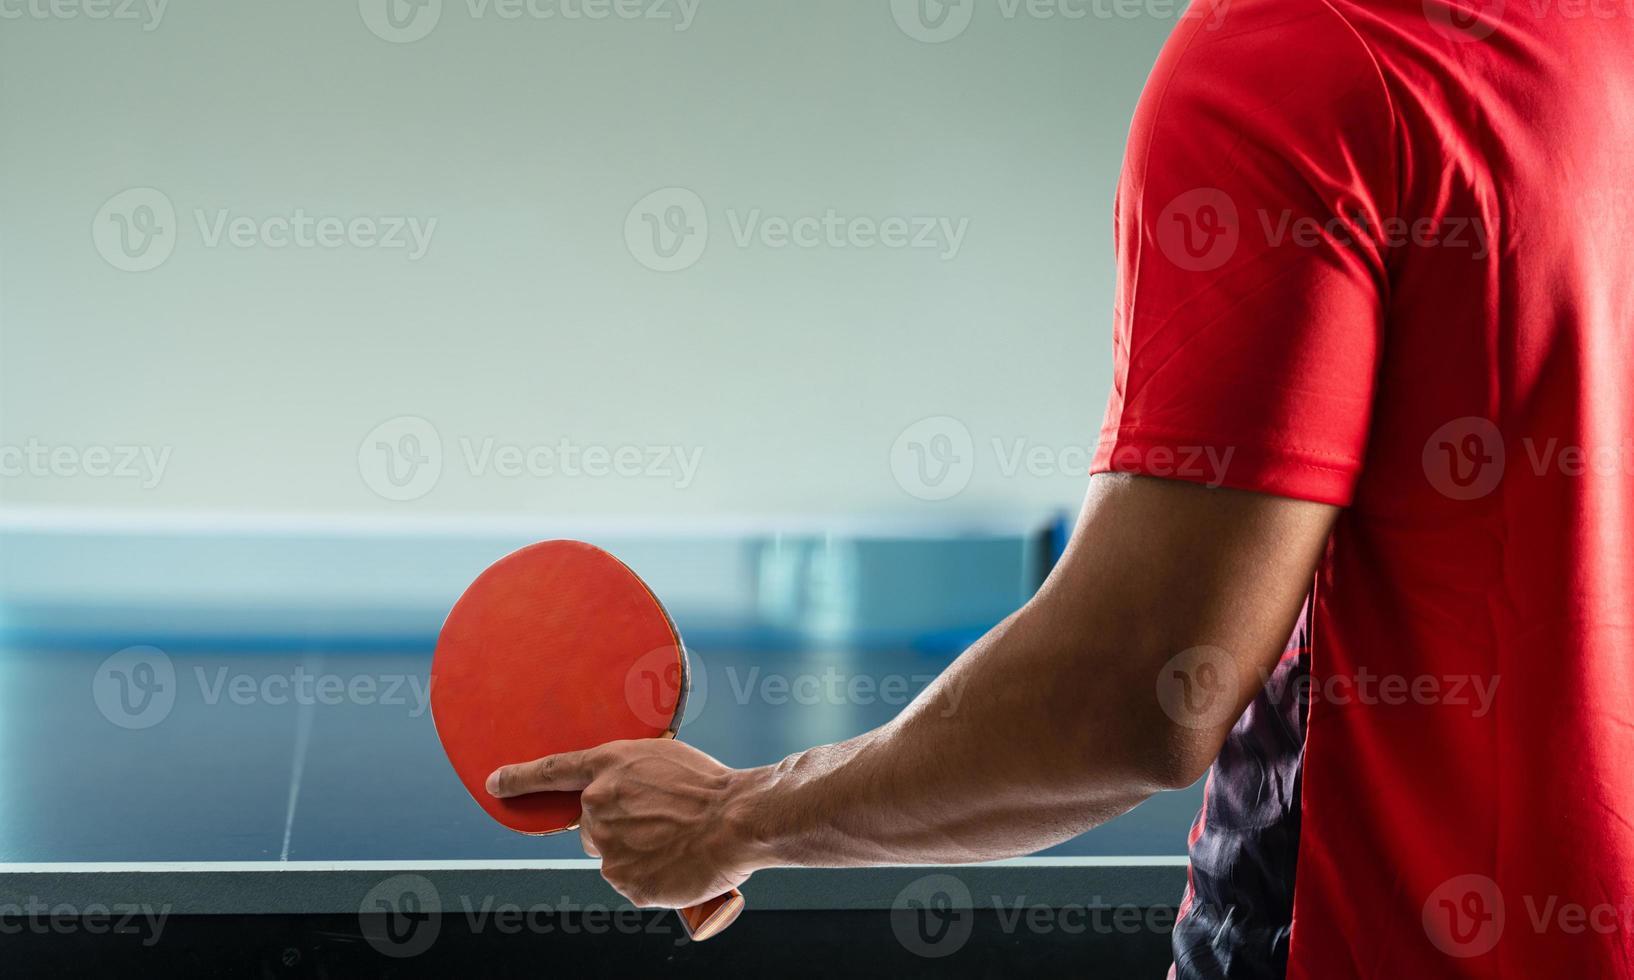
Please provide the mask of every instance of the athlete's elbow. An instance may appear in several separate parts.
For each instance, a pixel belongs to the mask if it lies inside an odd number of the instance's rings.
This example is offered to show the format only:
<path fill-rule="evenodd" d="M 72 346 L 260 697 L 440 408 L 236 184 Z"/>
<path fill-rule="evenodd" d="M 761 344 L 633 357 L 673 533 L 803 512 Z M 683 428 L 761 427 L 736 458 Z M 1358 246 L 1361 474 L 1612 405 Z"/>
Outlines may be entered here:
<path fill-rule="evenodd" d="M 1125 784 L 1128 790 L 1144 797 L 1167 791 L 1188 788 L 1205 776 L 1218 755 L 1220 740 L 1213 731 L 1203 731 L 1176 724 L 1167 719 L 1126 718 L 1126 730 L 1113 743 L 1121 747 L 1101 759 L 1102 766 L 1110 765 L 1116 779 Z"/>
<path fill-rule="evenodd" d="M 1145 771 L 1149 780 L 1160 790 L 1178 790 L 1190 787 L 1206 776 L 1218 755 L 1219 743 L 1195 731 L 1171 729 L 1159 733 L 1154 741 L 1154 750 L 1146 763 Z"/>
<path fill-rule="evenodd" d="M 1119 696 L 1098 699 L 1078 708 L 1078 716 L 1070 727 L 1080 732 L 1076 742 L 1082 755 L 1078 762 L 1088 771 L 1100 771 L 1102 784 L 1119 784 L 1125 791 L 1147 795 L 1190 787 L 1208 772 L 1219 752 L 1229 724 L 1189 724 L 1189 718 L 1176 719 L 1174 712 L 1166 711 L 1151 692 L 1122 688 Z"/>

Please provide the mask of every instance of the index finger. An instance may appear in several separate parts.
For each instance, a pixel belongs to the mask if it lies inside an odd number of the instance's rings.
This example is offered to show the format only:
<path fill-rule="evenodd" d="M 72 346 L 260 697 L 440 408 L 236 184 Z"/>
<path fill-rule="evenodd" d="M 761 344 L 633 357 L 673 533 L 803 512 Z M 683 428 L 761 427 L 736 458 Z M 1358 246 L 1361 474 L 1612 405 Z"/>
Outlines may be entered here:
<path fill-rule="evenodd" d="M 506 798 L 541 792 L 582 790 L 593 780 L 595 772 L 595 748 L 552 755 L 528 762 L 501 767 L 490 774 L 486 782 L 486 790 L 495 797 Z"/>

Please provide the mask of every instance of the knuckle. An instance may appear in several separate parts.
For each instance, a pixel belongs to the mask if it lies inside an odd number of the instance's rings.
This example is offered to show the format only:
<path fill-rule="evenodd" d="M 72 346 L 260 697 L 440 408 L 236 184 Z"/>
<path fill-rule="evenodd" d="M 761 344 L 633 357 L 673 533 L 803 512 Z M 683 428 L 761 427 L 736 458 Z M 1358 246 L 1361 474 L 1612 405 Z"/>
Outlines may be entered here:
<path fill-rule="evenodd" d="M 637 740 L 622 740 L 600 746 L 597 751 L 597 759 L 604 766 L 615 769 L 630 765 L 639 755 L 641 747 Z"/>
<path fill-rule="evenodd" d="M 655 896 L 650 879 L 638 876 L 629 865 L 615 862 L 610 866 L 605 860 L 602 869 L 602 876 L 615 890 L 633 905 L 639 908 L 653 907 Z"/>
<path fill-rule="evenodd" d="M 623 874 L 618 866 L 604 862 L 602 868 L 602 876 L 614 890 L 631 902 L 635 904 L 637 890 L 633 881 Z"/>

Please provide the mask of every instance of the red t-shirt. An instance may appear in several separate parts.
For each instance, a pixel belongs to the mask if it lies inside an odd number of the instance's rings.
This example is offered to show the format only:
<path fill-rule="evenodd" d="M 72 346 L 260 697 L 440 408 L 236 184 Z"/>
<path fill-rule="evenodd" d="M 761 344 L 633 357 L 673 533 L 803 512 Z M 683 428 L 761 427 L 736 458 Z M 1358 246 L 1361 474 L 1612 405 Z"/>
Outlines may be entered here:
<path fill-rule="evenodd" d="M 1178 966 L 1183 975 L 1253 976 L 1263 958 L 1297 978 L 1634 977 L 1634 5 L 1611 0 L 1486 0 L 1484 8 L 1431 0 L 1200 0 L 1171 37 L 1148 83 L 1131 130 L 1117 204 L 1116 378 L 1094 466 L 1345 505 L 1318 571 L 1304 632 L 1310 684 L 1290 852 L 1291 914 L 1280 933 L 1221 929 Z M 1240 828 L 1226 864 L 1277 860 L 1264 827 Z M 1246 780 L 1267 758 L 1211 779 Z M 1281 952 L 1237 949 L 1272 937 Z M 1244 921 L 1267 916 L 1264 907 L 1236 910 Z"/>

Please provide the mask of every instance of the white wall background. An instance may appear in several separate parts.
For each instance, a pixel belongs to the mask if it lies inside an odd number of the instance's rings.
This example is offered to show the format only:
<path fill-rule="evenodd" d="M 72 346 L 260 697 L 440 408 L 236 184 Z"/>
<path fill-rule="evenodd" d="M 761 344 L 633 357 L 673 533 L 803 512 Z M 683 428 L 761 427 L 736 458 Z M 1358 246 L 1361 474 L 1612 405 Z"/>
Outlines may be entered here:
<path fill-rule="evenodd" d="M 584 515 L 911 514 L 1050 508 L 1076 502 L 1110 378 L 1111 200 L 1135 97 L 1176 14 L 1164 0 L 1128 6 L 960 0 L 945 11 L 969 27 L 941 44 L 915 39 L 910 1 L 699 0 L 687 22 L 678 3 L 627 0 L 601 21 L 572 16 L 587 0 L 535 0 L 557 16 L 507 19 L 483 0 L 446 0 L 429 34 L 409 44 L 383 40 L 366 25 L 386 0 L 184 0 L 99 20 L 95 0 L 34 7 L 3 0 L 0 34 L 0 445 L 8 449 L 0 503 L 9 507 L 422 514 L 468 512 Z M 958 249 L 744 245 L 734 233 L 755 215 L 929 218 L 967 226 Z M 427 254 L 382 247 L 242 247 L 208 238 L 216 220 L 288 218 L 299 209 L 311 217 L 435 220 Z M 624 476 L 475 473 L 466 456 L 492 444 L 557 447 L 564 438 L 576 449 L 679 446 L 699 461 L 689 482 L 675 467 Z M 670 186 L 695 192 L 711 227 L 701 256 L 683 271 L 653 272 L 625 236 L 633 205 Z M 442 441 L 440 478 L 382 493 L 370 430 L 401 415 L 427 420 Z M 177 213 L 136 264 L 172 252 L 151 271 L 124 271 L 107 202 L 131 188 L 155 188 Z M 948 500 L 923 500 L 963 485 L 960 473 L 934 487 L 892 470 L 913 461 L 899 435 L 927 415 L 958 419 L 914 431 L 928 446 L 944 434 L 970 467 L 968 485 Z M 166 460 L 162 473 L 142 463 L 97 476 L 129 447 Z M 1010 474 L 1006 455 L 1034 446 L 1046 451 Z M 419 423 L 402 423 L 372 440 L 395 445 Z M 117 200 L 128 220 L 151 195 Z"/>

